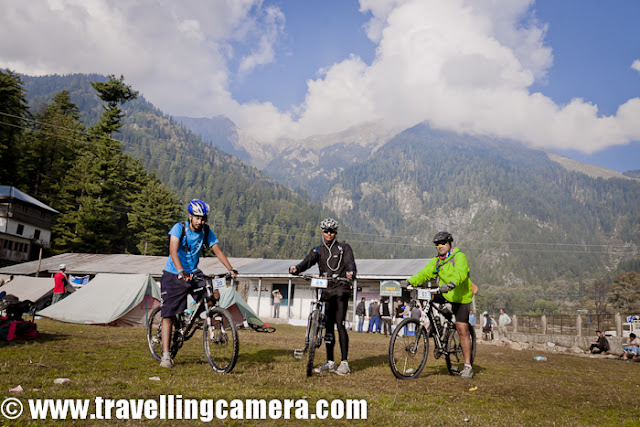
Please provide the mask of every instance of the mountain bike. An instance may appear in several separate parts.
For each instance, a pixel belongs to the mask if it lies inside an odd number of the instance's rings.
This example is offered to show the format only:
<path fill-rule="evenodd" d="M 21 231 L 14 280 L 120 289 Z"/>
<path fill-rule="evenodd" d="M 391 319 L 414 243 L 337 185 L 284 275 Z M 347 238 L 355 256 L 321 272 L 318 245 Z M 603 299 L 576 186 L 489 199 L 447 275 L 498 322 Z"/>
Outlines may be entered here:
<path fill-rule="evenodd" d="M 219 289 L 226 287 L 226 280 L 232 276 L 229 272 L 225 274 L 189 276 L 189 281 L 194 284 L 201 282 L 204 278 L 205 286 L 198 286 L 193 288 L 190 293 L 194 300 L 184 312 L 175 316 L 174 329 L 170 346 L 170 352 L 173 359 L 179 350 L 199 329 L 203 329 L 203 342 L 205 357 L 214 371 L 222 373 L 228 373 L 232 371 L 237 361 L 239 349 L 238 333 L 236 325 L 229 311 L 217 305 L 220 296 Z M 162 354 L 162 324 L 161 307 L 156 307 L 149 315 L 147 321 L 147 339 L 150 352 L 155 360 L 160 361 Z"/>
<path fill-rule="evenodd" d="M 305 347 L 302 349 L 294 349 L 294 357 L 299 360 L 303 357 L 304 353 L 307 353 L 307 357 L 306 376 L 311 377 L 313 370 L 315 353 L 317 349 L 321 347 L 323 339 L 323 331 L 325 327 L 325 302 L 321 301 L 322 290 L 327 288 L 329 283 L 333 281 L 345 282 L 350 283 L 350 279 L 335 277 L 328 278 L 324 276 L 310 275 L 298 275 L 304 279 L 310 281 L 310 286 L 315 290 L 314 295 L 314 299 L 311 303 L 310 311 L 305 338 Z"/>
<path fill-rule="evenodd" d="M 432 295 L 440 292 L 440 288 L 424 288 L 418 290 L 418 298 L 421 315 L 420 319 L 414 318 L 406 318 L 396 327 L 391 336 L 388 353 L 390 367 L 395 376 L 400 379 L 409 379 L 418 377 L 426 365 L 429 351 L 429 338 L 433 337 L 434 349 L 434 358 L 438 359 L 444 355 L 448 371 L 452 375 L 459 375 L 464 367 L 464 358 L 459 334 L 455 326 L 455 319 L 449 303 L 441 304 L 432 302 Z M 475 358 L 476 346 L 476 340 L 474 328 L 469 326 L 472 345 L 471 364 Z"/>

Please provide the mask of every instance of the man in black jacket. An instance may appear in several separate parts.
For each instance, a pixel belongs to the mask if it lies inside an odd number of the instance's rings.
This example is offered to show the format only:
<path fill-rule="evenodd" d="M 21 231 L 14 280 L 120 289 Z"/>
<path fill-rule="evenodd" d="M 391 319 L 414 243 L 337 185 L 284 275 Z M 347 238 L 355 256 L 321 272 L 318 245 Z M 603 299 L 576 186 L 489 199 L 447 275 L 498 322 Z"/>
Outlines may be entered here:
<path fill-rule="evenodd" d="M 340 375 L 346 375 L 351 372 L 347 361 L 349 340 L 345 324 L 346 314 L 351 292 L 351 286 L 343 281 L 330 281 L 327 289 L 323 290 L 321 300 L 325 302 L 325 313 L 326 333 L 325 338 L 327 354 L 327 361 L 320 368 L 316 368 L 315 372 L 334 372 Z M 289 274 L 296 274 L 306 270 L 315 264 L 318 265 L 320 275 L 325 275 L 330 278 L 335 276 L 351 280 L 355 279 L 356 269 L 355 259 L 351 247 L 346 243 L 337 241 L 338 222 L 330 217 L 320 223 L 323 240 L 321 244 L 313 248 L 301 263 L 289 268 Z M 337 326 L 340 344 L 342 360 L 337 369 L 334 360 L 334 326 Z"/>
<path fill-rule="evenodd" d="M 366 315 L 366 313 L 365 298 L 363 297 L 356 307 L 356 313 L 355 313 L 358 317 L 358 321 L 357 332 L 362 333 L 363 331 L 363 326 Z"/>
<path fill-rule="evenodd" d="M 597 329 L 596 333 L 598 337 L 592 344 L 590 348 L 591 353 L 597 354 L 602 353 L 609 351 L 610 347 L 608 341 L 601 331 Z"/>

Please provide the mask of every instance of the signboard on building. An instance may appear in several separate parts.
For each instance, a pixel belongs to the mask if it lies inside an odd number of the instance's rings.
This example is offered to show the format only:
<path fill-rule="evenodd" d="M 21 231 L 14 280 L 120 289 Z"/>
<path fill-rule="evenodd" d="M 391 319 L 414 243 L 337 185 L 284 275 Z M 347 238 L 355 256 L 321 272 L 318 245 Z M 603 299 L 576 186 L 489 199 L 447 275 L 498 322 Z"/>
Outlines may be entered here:
<path fill-rule="evenodd" d="M 387 280 L 385 281 L 381 281 L 380 288 L 380 296 L 382 297 L 386 296 L 391 297 L 398 297 L 402 296 L 402 289 L 399 282 L 391 280 Z"/>

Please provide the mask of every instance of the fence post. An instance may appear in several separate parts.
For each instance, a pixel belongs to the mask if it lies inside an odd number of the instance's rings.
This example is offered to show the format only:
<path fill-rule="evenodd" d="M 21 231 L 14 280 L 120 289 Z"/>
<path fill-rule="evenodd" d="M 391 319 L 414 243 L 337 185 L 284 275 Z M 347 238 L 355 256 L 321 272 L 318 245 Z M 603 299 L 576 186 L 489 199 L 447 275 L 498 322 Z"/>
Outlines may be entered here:
<path fill-rule="evenodd" d="M 542 334 L 545 335 L 547 334 L 547 320 L 546 315 L 542 315 L 541 318 L 541 322 Z"/>
<path fill-rule="evenodd" d="M 582 336 L 582 328 L 581 315 L 578 314 L 577 316 L 576 323 L 577 336 Z"/>
<path fill-rule="evenodd" d="M 618 337 L 622 337 L 623 335 L 622 321 L 622 317 L 620 313 L 618 311 L 615 315 L 616 330 L 616 334 Z"/>
<path fill-rule="evenodd" d="M 516 314 L 512 315 L 512 324 L 513 332 L 516 333 L 518 332 L 518 318 Z"/>

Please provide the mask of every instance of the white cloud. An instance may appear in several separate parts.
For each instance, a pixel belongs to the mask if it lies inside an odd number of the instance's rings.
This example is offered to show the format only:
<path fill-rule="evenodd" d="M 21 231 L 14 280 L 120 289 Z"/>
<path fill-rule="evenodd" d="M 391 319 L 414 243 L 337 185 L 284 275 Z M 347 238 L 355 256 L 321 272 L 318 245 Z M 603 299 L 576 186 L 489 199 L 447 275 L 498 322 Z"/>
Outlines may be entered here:
<path fill-rule="evenodd" d="M 260 35 L 258 45 L 258 49 L 242 59 L 239 68 L 240 73 L 248 73 L 258 66 L 270 63 L 274 60 L 275 55 L 274 46 L 284 29 L 285 23 L 285 18 L 283 13 L 277 7 L 266 7 L 264 20 L 260 30 Z"/>
<path fill-rule="evenodd" d="M 424 121 L 437 128 L 518 139 L 539 146 L 578 149 L 589 153 L 607 146 L 640 139 L 640 99 L 634 98 L 620 106 L 615 116 L 602 117 L 595 105 L 578 98 L 565 105 L 558 105 L 551 99 L 530 89 L 535 82 L 544 82 L 553 63 L 552 49 L 545 44 L 546 25 L 535 20 L 533 0 L 360 0 L 360 11 L 371 17 L 366 27 L 367 35 L 377 46 L 375 59 L 368 65 L 355 54 L 310 76 L 305 102 L 284 113 L 268 103 L 241 104 L 234 100 L 229 89 L 232 79 L 259 71 L 260 66 L 275 61 L 280 37 L 284 34 L 286 18 L 278 7 L 265 5 L 262 0 L 193 0 L 185 3 L 168 0 L 141 0 L 134 2 L 114 2 L 106 0 L 16 0 L 0 14 L 0 66 L 28 74 L 91 72 L 125 75 L 126 81 L 166 113 L 198 117 L 225 114 L 258 141 L 272 142 L 283 136 L 303 137 L 315 134 L 336 132 L 365 121 L 381 121 L 394 126 L 409 126 Z M 640 60 L 635 60 L 631 68 L 640 71 Z M 248 53 L 233 48 L 249 45 Z"/>

